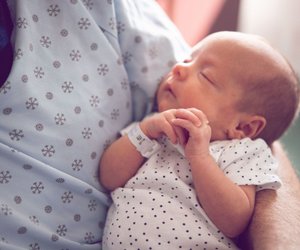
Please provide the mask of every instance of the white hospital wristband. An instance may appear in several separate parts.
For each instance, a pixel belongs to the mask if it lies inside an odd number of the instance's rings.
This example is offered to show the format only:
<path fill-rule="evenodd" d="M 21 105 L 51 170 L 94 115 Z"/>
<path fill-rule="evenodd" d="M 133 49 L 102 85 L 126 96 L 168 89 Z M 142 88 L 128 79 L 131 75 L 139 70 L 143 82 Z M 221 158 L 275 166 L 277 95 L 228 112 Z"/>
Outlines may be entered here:
<path fill-rule="evenodd" d="M 160 145 L 156 140 L 152 140 L 146 136 L 140 128 L 139 124 L 137 123 L 128 133 L 128 137 L 131 142 L 136 148 L 137 151 L 140 152 L 143 157 L 148 158 L 154 154 L 159 150 L 161 146 Z"/>

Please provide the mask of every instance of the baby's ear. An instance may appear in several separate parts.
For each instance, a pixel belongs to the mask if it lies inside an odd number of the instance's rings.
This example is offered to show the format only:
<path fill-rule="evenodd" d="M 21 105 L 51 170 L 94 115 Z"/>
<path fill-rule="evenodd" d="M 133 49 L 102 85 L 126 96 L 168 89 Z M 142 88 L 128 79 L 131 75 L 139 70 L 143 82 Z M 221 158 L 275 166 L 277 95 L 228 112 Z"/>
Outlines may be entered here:
<path fill-rule="evenodd" d="M 257 115 L 251 115 L 253 116 L 249 116 L 242 118 L 244 119 L 240 121 L 238 125 L 235 129 L 238 136 L 236 137 L 240 139 L 247 137 L 251 138 L 252 139 L 256 138 L 262 131 L 265 128 L 266 124 L 266 120 L 263 116 Z"/>

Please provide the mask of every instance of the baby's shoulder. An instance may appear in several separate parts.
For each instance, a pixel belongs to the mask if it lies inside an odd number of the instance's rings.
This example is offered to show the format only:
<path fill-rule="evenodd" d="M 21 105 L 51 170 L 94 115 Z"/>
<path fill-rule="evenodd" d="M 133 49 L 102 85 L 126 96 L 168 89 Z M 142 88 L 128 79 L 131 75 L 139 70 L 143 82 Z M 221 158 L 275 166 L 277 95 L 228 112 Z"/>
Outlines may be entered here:
<path fill-rule="evenodd" d="M 270 148 L 265 141 L 261 139 L 257 139 L 253 140 L 249 138 L 244 138 L 242 139 L 238 139 L 219 141 L 215 141 L 210 144 L 210 151 L 212 155 L 218 157 L 216 158 L 225 157 L 223 156 L 229 157 L 233 159 L 239 158 L 243 158 L 247 157 L 249 160 L 249 157 L 254 158 L 256 157 L 260 158 L 262 156 L 269 157 L 273 157 L 272 153 Z"/>

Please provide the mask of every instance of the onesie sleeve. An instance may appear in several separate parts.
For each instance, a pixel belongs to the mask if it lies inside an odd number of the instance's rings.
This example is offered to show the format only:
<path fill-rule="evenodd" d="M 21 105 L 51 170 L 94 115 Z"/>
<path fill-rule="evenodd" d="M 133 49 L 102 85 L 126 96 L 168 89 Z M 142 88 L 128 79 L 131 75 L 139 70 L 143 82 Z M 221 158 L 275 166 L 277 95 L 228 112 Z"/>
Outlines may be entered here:
<path fill-rule="evenodd" d="M 224 150 L 220 156 L 218 163 L 223 170 L 226 176 L 228 176 L 232 181 L 238 185 L 256 185 L 256 192 L 264 189 L 272 189 L 277 190 L 281 185 L 281 181 L 276 172 L 278 167 L 278 163 L 273 156 L 271 151 L 267 144 L 261 139 L 253 140 L 246 138 L 242 140 L 234 140 L 230 143 L 225 146 Z"/>

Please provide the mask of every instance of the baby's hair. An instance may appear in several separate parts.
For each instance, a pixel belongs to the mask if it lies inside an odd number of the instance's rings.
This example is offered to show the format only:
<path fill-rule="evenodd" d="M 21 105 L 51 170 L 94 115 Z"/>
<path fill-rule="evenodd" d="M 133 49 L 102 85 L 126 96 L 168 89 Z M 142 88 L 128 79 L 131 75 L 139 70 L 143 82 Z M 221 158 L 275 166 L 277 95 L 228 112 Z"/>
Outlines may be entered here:
<path fill-rule="evenodd" d="M 258 76 L 248 77 L 251 79 L 247 79 L 247 84 L 244 84 L 245 95 L 238 105 L 238 106 L 241 111 L 264 116 L 267 122 L 266 126 L 258 136 L 266 141 L 269 145 L 276 140 L 280 138 L 297 117 L 299 110 L 299 95 L 300 97 L 299 79 L 295 72 L 286 59 L 284 59 L 289 69 L 288 71 L 282 70 L 278 70 L 277 73 L 272 71 L 273 75 L 266 73 L 267 74 L 257 77 Z"/>

